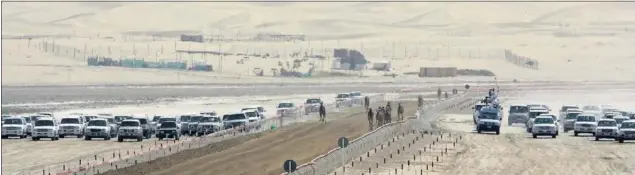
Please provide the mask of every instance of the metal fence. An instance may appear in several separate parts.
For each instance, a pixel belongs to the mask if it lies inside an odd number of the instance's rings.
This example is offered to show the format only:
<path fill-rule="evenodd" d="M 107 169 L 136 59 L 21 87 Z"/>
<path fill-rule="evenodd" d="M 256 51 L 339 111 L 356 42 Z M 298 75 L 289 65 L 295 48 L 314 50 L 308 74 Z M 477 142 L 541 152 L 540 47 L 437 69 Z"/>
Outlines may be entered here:
<path fill-rule="evenodd" d="M 97 174 L 116 169 L 123 168 L 175 154 L 182 151 L 204 147 L 214 143 L 241 136 L 272 130 L 302 122 L 318 120 L 314 113 L 306 114 L 304 106 L 299 106 L 293 115 L 282 115 L 265 119 L 261 121 L 249 124 L 243 127 L 234 128 L 207 135 L 200 137 L 183 137 L 179 140 L 148 141 L 134 148 L 113 150 L 106 151 L 83 156 L 67 161 L 27 169 L 18 174 L 66 175 L 64 174 L 75 174 L 80 175 L 91 174 Z M 345 112 L 353 107 L 358 107 L 363 106 L 363 100 L 340 101 L 335 104 L 325 104 L 328 111 L 333 112 Z M 372 102 L 393 101 L 399 98 L 399 94 L 380 94 L 369 97 Z"/>
<path fill-rule="evenodd" d="M 434 115 L 451 108 L 464 108 L 475 103 L 474 94 L 476 93 L 464 93 L 447 99 L 443 99 L 435 103 L 427 104 L 420 107 L 420 118 L 410 117 L 403 121 L 388 124 L 378 128 L 350 142 L 350 144 L 344 149 L 336 148 L 323 155 L 319 156 L 308 163 L 299 166 L 295 172 L 289 173 L 283 173 L 283 175 L 319 175 L 326 174 L 343 165 L 354 158 L 364 153 L 382 143 L 403 133 L 426 130 L 431 129 L 430 124 L 426 118 L 434 118 Z"/>

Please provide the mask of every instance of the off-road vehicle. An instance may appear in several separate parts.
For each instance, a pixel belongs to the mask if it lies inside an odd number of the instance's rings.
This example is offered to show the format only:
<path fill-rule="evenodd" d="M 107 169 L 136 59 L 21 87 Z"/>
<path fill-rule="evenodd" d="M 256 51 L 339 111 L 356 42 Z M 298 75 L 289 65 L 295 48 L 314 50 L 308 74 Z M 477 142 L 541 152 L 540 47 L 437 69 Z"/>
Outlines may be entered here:
<path fill-rule="evenodd" d="M 63 117 L 60 122 L 59 131 L 59 136 L 60 138 L 64 138 L 66 136 L 75 136 L 78 138 L 82 138 L 84 135 L 84 124 L 79 116 L 71 116 L 67 117 Z"/>
<path fill-rule="evenodd" d="M 8 118 L 3 118 L 4 123 L 2 125 L 2 133 L 1 135 L 3 139 L 11 137 L 18 137 L 22 139 L 27 137 L 27 127 L 25 119 L 22 117 L 6 117 Z"/>
<path fill-rule="evenodd" d="M 34 125 L 32 136 L 32 140 L 36 141 L 41 139 L 42 138 L 49 138 L 52 140 L 59 140 L 58 125 L 57 121 L 54 118 L 50 117 L 45 117 L 43 116 L 38 118 Z"/>
<path fill-rule="evenodd" d="M 92 138 L 102 138 L 105 140 L 110 140 L 112 137 L 113 133 L 112 128 L 106 119 L 102 118 L 92 118 L 88 123 L 86 127 L 84 132 L 85 136 L 85 140 L 92 140 Z"/>
<path fill-rule="evenodd" d="M 200 121 L 197 128 L 197 136 L 200 136 L 205 135 L 219 131 L 223 129 L 223 123 L 220 117 L 216 116 L 204 116 Z"/>
<path fill-rule="evenodd" d="M 126 139 L 135 139 L 139 142 L 143 141 L 144 137 L 144 134 L 143 129 L 139 120 L 135 119 L 127 119 L 122 121 L 118 131 L 118 142 L 122 142 Z"/>
<path fill-rule="evenodd" d="M 163 140 L 165 138 L 174 138 L 175 140 L 179 140 L 180 138 L 180 133 L 179 128 L 177 123 L 173 121 L 166 121 L 165 123 L 164 121 L 158 129 L 157 136 L 159 140 Z"/>

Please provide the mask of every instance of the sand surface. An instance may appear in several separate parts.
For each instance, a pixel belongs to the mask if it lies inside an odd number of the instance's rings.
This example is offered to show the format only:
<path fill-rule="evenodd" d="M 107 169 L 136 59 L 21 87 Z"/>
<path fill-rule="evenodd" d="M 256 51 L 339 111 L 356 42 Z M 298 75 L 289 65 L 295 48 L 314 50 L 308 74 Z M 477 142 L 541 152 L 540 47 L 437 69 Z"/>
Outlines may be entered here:
<path fill-rule="evenodd" d="M 487 3 L 408 3 L 384 3 L 380 2 L 342 3 L 266 3 L 177 3 L 155 2 L 134 3 L 118 2 L 105 3 L 74 2 L 70 3 L 6 3 L 3 7 L 3 38 L 34 38 L 30 40 L 3 40 L 3 85 L 121 84 L 141 83 L 248 82 L 352 81 L 350 78 L 306 79 L 274 79 L 254 76 L 253 71 L 257 68 L 263 69 L 266 76 L 272 76 L 270 68 L 279 68 L 278 64 L 294 60 L 288 55 L 295 52 L 327 56 L 324 60 L 310 59 L 302 63 L 298 71 L 307 72 L 311 64 L 319 71 L 349 74 L 347 71 L 331 71 L 333 48 L 351 48 L 361 51 L 370 62 L 391 61 L 394 69 L 391 73 L 403 74 L 418 71 L 419 67 L 436 66 L 492 70 L 500 79 L 601 80 L 634 80 L 632 65 L 635 54 L 632 50 L 635 24 L 631 18 L 633 3 L 602 2 L 516 3 L 495 2 Z M 85 67 L 85 58 L 91 54 L 116 58 L 142 58 L 148 61 L 163 60 L 179 60 L 212 64 L 216 71 L 212 73 L 130 69 Z M 503 59 L 503 49 L 510 49 L 517 54 L 537 60 L 540 66 L 539 70 L 520 68 Z M 238 56 L 188 55 L 175 50 L 200 50 L 238 53 L 279 55 L 279 58 L 262 58 Z M 262 33 L 277 33 L 306 36 L 306 41 L 282 42 L 250 39 Z M 211 39 L 222 39 L 226 42 L 195 43 L 177 41 L 180 34 L 202 34 Z M 356 81 L 379 81 L 386 72 L 362 71 L 363 75 L 377 78 Z M 153 21 L 135 14 L 141 11 L 148 16 L 153 16 Z M 40 53 L 45 42 L 51 45 L 46 53 Z M 238 60 L 244 60 L 244 64 L 237 64 Z M 302 16 L 292 15 L 302 11 Z"/>
<path fill-rule="evenodd" d="M 423 172 L 427 174 L 549 174 L 602 174 L 608 172 L 615 174 L 631 174 L 635 171 L 632 157 L 634 153 L 631 148 L 633 142 L 627 142 L 620 144 L 611 139 L 604 139 L 597 141 L 590 135 L 583 135 L 576 137 L 570 132 L 565 134 L 561 129 L 558 138 L 544 137 L 534 138 L 527 132 L 522 124 L 507 125 L 507 117 L 502 120 L 503 125 L 500 136 L 490 133 L 477 134 L 475 130 L 469 108 L 462 110 L 450 110 L 440 116 L 436 123 L 443 133 L 443 139 L 438 135 L 424 135 L 422 140 L 414 140 L 421 134 L 409 134 L 388 146 L 384 142 L 384 149 L 378 149 L 377 153 L 370 149 L 370 157 L 361 154 L 362 160 L 354 159 L 355 166 L 347 164 L 347 172 L 343 173 L 341 167 L 336 170 L 337 174 L 353 174 L 368 173 L 368 167 L 375 173 L 384 175 L 393 174 L 396 168 L 399 174 L 415 175 Z M 607 98 L 608 94 L 623 96 L 627 98 L 633 96 L 635 91 L 615 89 L 601 92 L 590 90 L 538 90 L 524 91 L 511 96 L 500 96 L 505 99 L 503 105 L 531 103 L 539 103 L 546 104 L 555 109 L 559 109 L 562 104 L 610 104 L 622 109 L 631 110 L 633 103 L 625 99 L 619 98 Z M 434 139 L 439 138 L 440 142 L 433 144 L 424 138 L 430 138 Z M 401 154 L 397 154 L 397 149 L 402 150 Z M 387 158 L 387 163 L 383 163 L 383 158 Z M 411 166 L 407 166 L 408 161 L 412 162 Z M 436 157 L 441 158 L 437 163 Z M 447 155 L 444 148 L 448 149 Z M 392 153 L 394 158 L 389 158 Z M 400 168 L 404 163 L 404 169 Z"/>

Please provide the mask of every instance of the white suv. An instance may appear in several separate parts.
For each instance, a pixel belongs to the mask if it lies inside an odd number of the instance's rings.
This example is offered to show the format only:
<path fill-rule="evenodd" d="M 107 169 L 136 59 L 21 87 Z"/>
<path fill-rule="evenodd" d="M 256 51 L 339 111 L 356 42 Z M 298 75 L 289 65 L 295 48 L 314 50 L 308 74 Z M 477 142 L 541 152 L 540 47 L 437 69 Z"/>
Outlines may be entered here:
<path fill-rule="evenodd" d="M 104 140 L 110 140 L 112 136 L 111 126 L 110 125 L 106 119 L 102 118 L 92 118 L 88 123 L 85 129 L 85 140 L 90 140 L 93 138 L 104 138 Z"/>
<path fill-rule="evenodd" d="M 144 137 L 143 129 L 139 120 L 133 119 L 127 119 L 122 121 L 120 127 L 119 125 L 118 134 L 118 142 L 123 142 L 125 138 L 126 139 L 135 139 L 139 142 L 143 141 Z"/>
<path fill-rule="evenodd" d="M 78 138 L 82 138 L 84 134 L 84 124 L 81 120 L 81 116 L 72 116 L 68 117 L 63 117 L 60 122 L 59 129 L 59 138 L 63 138 L 68 135 L 76 136 Z"/>
<path fill-rule="evenodd" d="M 597 141 L 603 138 L 608 138 L 617 140 L 618 130 L 617 122 L 613 119 L 601 119 L 597 122 L 597 126 L 595 132 L 595 140 Z"/>
<path fill-rule="evenodd" d="M 625 139 L 626 140 L 635 140 L 635 120 L 628 120 L 623 122 L 622 122 L 621 126 L 620 126 L 617 139 L 619 143 L 623 143 Z"/>
<path fill-rule="evenodd" d="M 34 125 L 32 133 L 32 140 L 35 141 L 39 140 L 42 138 L 49 138 L 52 140 L 59 140 L 59 136 L 58 129 L 59 129 L 57 121 L 54 118 L 50 117 L 39 117 L 38 120 L 34 122 Z"/>
<path fill-rule="evenodd" d="M 536 117 L 533 122 L 532 134 L 533 138 L 537 138 L 537 136 L 548 135 L 552 137 L 552 138 L 556 138 L 558 134 L 558 124 L 557 126 L 558 121 L 552 116 L 548 115 L 541 115 L 537 117 Z"/>
<path fill-rule="evenodd" d="M 224 128 L 227 129 L 238 127 L 241 127 L 246 125 L 249 123 L 249 119 L 246 114 L 241 112 L 242 113 L 235 113 L 227 114 L 223 115 L 223 116 L 222 120 L 224 124 Z"/>
<path fill-rule="evenodd" d="M 595 136 L 596 126 L 597 128 L 596 118 L 594 114 L 590 114 L 584 113 L 579 115 L 578 115 L 574 124 L 574 136 L 578 136 L 581 133 L 589 133 Z"/>
<path fill-rule="evenodd" d="M 289 116 L 295 116 L 296 112 L 297 112 L 297 108 L 295 104 L 295 103 L 288 101 L 282 101 L 284 102 L 280 102 L 277 107 L 276 110 L 277 115 L 282 117 Z"/>
<path fill-rule="evenodd" d="M 3 139 L 11 137 L 27 138 L 27 127 L 26 120 L 22 117 L 9 117 L 3 119 L 2 129 L 2 133 L 1 135 Z"/>

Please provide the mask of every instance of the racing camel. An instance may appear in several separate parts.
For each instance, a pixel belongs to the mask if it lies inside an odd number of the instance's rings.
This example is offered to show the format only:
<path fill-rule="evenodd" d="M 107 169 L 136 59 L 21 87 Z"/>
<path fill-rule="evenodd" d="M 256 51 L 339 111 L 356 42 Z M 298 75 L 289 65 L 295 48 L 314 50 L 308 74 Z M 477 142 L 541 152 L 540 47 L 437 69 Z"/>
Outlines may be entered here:
<path fill-rule="evenodd" d="M 400 121 L 404 120 L 404 115 L 403 117 L 404 109 L 404 108 L 402 104 L 400 102 L 398 105 L 398 110 L 397 108 L 398 112 L 398 120 Z"/>
<path fill-rule="evenodd" d="M 326 118 L 326 111 L 325 107 L 321 101 L 319 109 L 320 121 L 326 123 L 325 116 Z"/>
<path fill-rule="evenodd" d="M 372 130 L 373 128 L 373 118 L 374 114 L 372 108 L 369 108 L 368 111 L 368 118 L 369 126 L 369 130 Z"/>
<path fill-rule="evenodd" d="M 384 116 L 383 107 L 378 107 L 377 111 L 376 112 L 377 127 L 379 127 L 383 125 L 384 123 Z"/>

